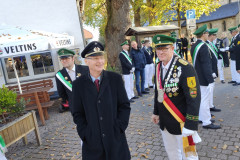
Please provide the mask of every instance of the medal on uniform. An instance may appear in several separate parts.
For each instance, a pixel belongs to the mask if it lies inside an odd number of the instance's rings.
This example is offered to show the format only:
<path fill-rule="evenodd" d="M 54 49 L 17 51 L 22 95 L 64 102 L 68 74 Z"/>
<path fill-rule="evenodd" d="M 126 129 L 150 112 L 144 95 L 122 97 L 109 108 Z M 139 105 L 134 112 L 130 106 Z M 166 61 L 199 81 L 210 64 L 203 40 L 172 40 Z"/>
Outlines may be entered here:
<path fill-rule="evenodd" d="M 177 83 L 179 82 L 179 78 L 175 78 L 174 80 L 176 84 Z"/>
<path fill-rule="evenodd" d="M 68 77 L 65 77 L 65 80 L 68 80 Z"/>
<path fill-rule="evenodd" d="M 77 73 L 77 77 L 80 77 L 81 75 L 81 73 Z"/>
<path fill-rule="evenodd" d="M 164 93 L 163 89 L 158 89 L 158 100 L 161 104 L 163 102 L 164 98 Z"/>
<path fill-rule="evenodd" d="M 173 73 L 173 78 L 176 78 L 177 76 L 177 74 L 175 73 Z"/>

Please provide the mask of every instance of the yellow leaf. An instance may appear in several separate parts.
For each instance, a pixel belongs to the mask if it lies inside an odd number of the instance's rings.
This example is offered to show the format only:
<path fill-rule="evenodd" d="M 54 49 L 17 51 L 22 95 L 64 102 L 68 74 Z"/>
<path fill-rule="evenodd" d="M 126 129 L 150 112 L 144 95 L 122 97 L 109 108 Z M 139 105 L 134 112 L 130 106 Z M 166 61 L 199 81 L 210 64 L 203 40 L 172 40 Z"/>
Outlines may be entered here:
<path fill-rule="evenodd" d="M 149 157 L 145 154 L 141 154 L 141 157 L 147 158 Z"/>
<path fill-rule="evenodd" d="M 218 147 L 214 146 L 213 149 L 216 149 Z"/>
<path fill-rule="evenodd" d="M 54 156 L 54 154 L 49 154 L 52 156 Z"/>
<path fill-rule="evenodd" d="M 223 122 L 224 120 L 223 119 L 219 119 L 218 121 Z"/>
<path fill-rule="evenodd" d="M 225 150 L 228 146 L 225 144 L 224 144 L 222 148 L 223 149 Z"/>

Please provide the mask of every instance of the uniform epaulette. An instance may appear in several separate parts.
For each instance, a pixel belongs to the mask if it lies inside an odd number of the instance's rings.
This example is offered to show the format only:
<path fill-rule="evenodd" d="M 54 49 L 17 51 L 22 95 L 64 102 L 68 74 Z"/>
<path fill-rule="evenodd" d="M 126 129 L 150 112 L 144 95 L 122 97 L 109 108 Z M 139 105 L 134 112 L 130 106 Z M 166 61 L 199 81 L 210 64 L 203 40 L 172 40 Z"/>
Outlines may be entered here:
<path fill-rule="evenodd" d="M 178 60 L 181 64 L 186 65 L 190 64 L 185 60 L 180 58 Z"/>

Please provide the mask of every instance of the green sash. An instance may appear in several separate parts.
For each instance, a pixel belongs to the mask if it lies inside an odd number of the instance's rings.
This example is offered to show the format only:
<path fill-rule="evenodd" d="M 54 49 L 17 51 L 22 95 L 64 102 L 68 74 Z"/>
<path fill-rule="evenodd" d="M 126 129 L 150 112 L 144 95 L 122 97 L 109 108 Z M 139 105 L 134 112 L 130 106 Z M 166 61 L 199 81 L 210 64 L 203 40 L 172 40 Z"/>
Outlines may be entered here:
<path fill-rule="evenodd" d="M 130 63 L 132 66 L 132 61 L 130 57 L 124 52 L 122 50 L 121 54 L 122 53 Z"/>
<path fill-rule="evenodd" d="M 174 49 L 174 54 L 175 54 L 179 57 L 181 58 L 180 54 Z"/>
<path fill-rule="evenodd" d="M 70 83 L 66 80 L 65 79 L 61 73 L 62 72 L 58 72 L 56 75 L 56 76 L 62 83 L 64 85 L 71 91 L 72 91 L 72 84 Z"/>
<path fill-rule="evenodd" d="M 218 61 L 218 53 L 216 51 L 210 44 L 206 43 L 208 47 L 212 52 Z M 210 41 L 210 43 L 211 43 L 211 42 Z"/>
<path fill-rule="evenodd" d="M 195 63 L 197 55 L 199 50 L 202 46 L 204 43 L 205 42 L 200 42 L 196 47 L 194 50 L 193 54 L 192 59 L 193 66 L 195 66 Z"/>

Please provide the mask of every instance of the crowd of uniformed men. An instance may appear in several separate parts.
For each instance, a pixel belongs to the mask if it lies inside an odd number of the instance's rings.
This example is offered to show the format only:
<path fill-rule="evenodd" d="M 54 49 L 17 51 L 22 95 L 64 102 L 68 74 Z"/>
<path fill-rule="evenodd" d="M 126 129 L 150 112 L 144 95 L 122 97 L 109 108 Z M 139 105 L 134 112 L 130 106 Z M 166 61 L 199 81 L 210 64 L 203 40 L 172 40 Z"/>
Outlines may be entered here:
<path fill-rule="evenodd" d="M 56 79 L 58 91 L 62 100 L 61 113 L 66 107 L 70 108 L 73 119 L 77 126 L 77 131 L 82 141 L 82 158 L 93 160 L 127 160 L 131 158 L 126 138 L 125 131 L 128 125 L 130 113 L 130 103 L 144 94 L 148 94 L 151 87 L 154 88 L 154 110 L 151 118 L 152 122 L 159 125 L 166 151 L 170 160 L 193 159 L 198 159 L 195 144 L 202 141 L 198 134 L 198 123 L 202 123 L 203 128 L 208 129 L 218 129 L 222 127 L 214 124 L 214 120 L 211 120 L 211 111 L 220 112 L 213 104 L 213 92 L 215 84 L 215 79 L 219 76 L 221 83 L 225 83 L 224 77 L 223 68 L 229 66 L 228 52 L 230 52 L 230 63 L 232 79 L 229 83 L 231 83 L 235 86 L 240 85 L 240 25 L 228 29 L 232 36 L 230 45 L 225 33 L 222 39 L 217 38 L 218 28 L 208 30 L 207 25 L 203 25 L 193 33 L 197 39 L 195 42 L 193 37 L 190 42 L 191 46 L 190 52 L 191 56 L 188 53 L 188 41 L 183 34 L 180 39 L 176 39 L 177 35 L 173 31 L 170 36 L 164 35 L 155 35 L 152 40 L 155 44 L 154 51 L 149 40 L 143 40 L 140 47 L 136 41 L 125 41 L 121 44 L 122 50 L 119 55 L 122 68 L 122 76 L 116 73 L 104 70 L 104 48 L 101 43 L 94 41 L 87 45 L 81 54 L 87 66 L 79 65 L 74 65 L 74 57 L 75 53 L 71 50 L 61 48 L 58 52 L 60 60 L 64 68 L 56 74 Z M 192 64 L 187 61 L 192 56 Z M 137 92 L 134 92 L 134 84 L 135 83 Z"/>

